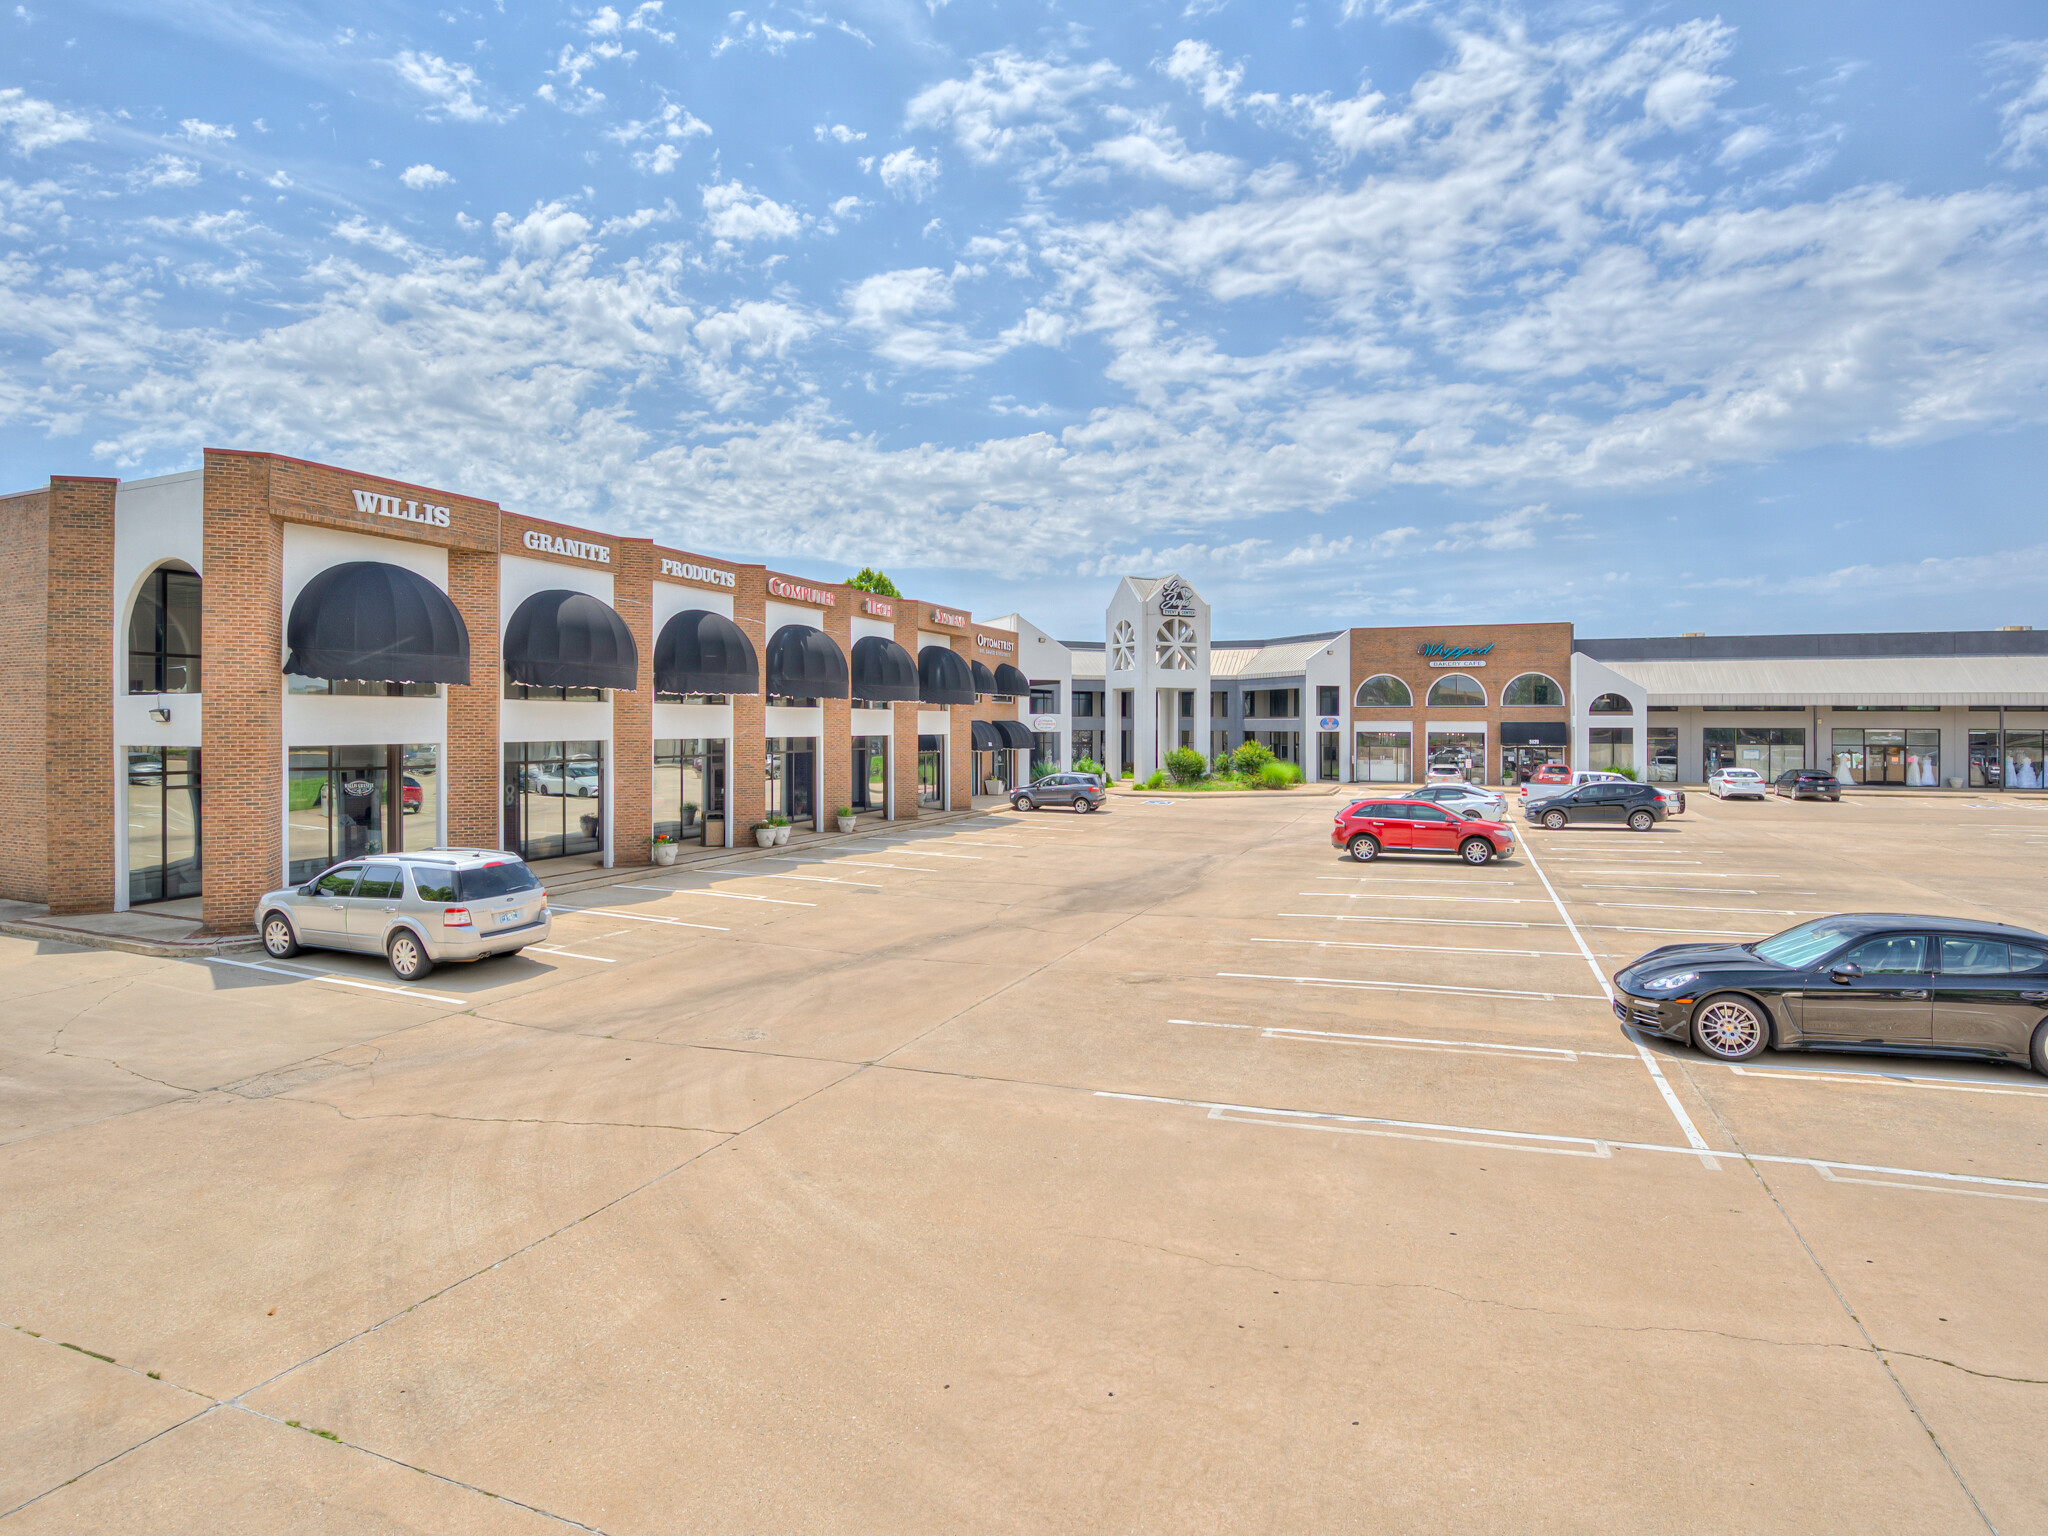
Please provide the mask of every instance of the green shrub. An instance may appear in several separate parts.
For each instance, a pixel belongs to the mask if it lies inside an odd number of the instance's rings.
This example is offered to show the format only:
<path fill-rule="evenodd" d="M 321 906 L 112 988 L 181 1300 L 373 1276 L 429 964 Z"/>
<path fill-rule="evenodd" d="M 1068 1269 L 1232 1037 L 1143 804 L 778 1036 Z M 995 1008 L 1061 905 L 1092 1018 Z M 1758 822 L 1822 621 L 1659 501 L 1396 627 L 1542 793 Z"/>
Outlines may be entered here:
<path fill-rule="evenodd" d="M 1208 766 L 1205 757 L 1193 748 L 1181 747 L 1169 752 L 1164 759 L 1166 770 L 1177 784 L 1186 784 L 1197 782 L 1206 776 Z"/>
<path fill-rule="evenodd" d="M 1144 781 L 1143 788 L 1157 790 L 1163 788 L 1166 783 L 1166 774 L 1162 771 L 1156 771 Z"/>
<path fill-rule="evenodd" d="M 1247 742 L 1236 749 L 1232 756 L 1232 763 L 1238 775 L 1248 779 L 1258 776 L 1263 768 L 1273 761 L 1271 752 L 1264 746 L 1256 742 Z"/>
<path fill-rule="evenodd" d="M 1233 770 L 1233 763 L 1232 754 L 1227 750 L 1216 754 L 1212 762 L 1211 767 L 1213 773 L 1220 776 L 1230 774 Z"/>
<path fill-rule="evenodd" d="M 1032 770 L 1031 779 L 1033 784 L 1062 771 L 1055 765 L 1046 764 L 1036 767 Z"/>
<path fill-rule="evenodd" d="M 1634 782 L 1638 777 L 1638 773 L 1633 767 L 1616 766 L 1608 770 Z"/>
<path fill-rule="evenodd" d="M 1264 789 L 1285 789 L 1301 781 L 1302 777 L 1299 768 L 1290 763 L 1279 761 L 1269 761 L 1259 769 L 1255 781 L 1257 787 Z"/>
<path fill-rule="evenodd" d="M 1090 758 L 1084 756 L 1075 759 L 1071 771 L 1078 773 L 1091 774 L 1101 777 L 1105 776 L 1105 771 L 1101 765 Z"/>

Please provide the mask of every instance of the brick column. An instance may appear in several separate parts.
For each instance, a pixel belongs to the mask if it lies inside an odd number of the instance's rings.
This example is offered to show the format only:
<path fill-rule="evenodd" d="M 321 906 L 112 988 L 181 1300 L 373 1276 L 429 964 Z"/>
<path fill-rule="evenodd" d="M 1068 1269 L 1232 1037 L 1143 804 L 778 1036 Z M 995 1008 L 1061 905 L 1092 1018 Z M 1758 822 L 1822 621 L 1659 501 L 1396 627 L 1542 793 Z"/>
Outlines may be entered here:
<path fill-rule="evenodd" d="M 10 555 L 0 566 L 0 653 L 8 657 L 5 688 L 0 690 L 0 781 L 10 785 L 10 814 L 0 818 L 0 899 L 43 902 L 47 895 L 49 845 L 46 809 L 52 785 L 48 745 L 47 680 L 49 649 L 49 491 L 45 489 L 0 499 L 0 542 Z"/>
<path fill-rule="evenodd" d="M 922 704 L 911 702 L 893 705 L 893 727 L 889 746 L 893 813 L 892 820 L 914 820 L 921 814 L 918 805 L 918 717 Z M 916 604 L 899 598 L 895 604 L 894 639 L 917 661 L 920 649 L 919 627 Z"/>
<path fill-rule="evenodd" d="M 632 693 L 615 690 L 612 696 L 613 757 L 612 780 L 612 828 L 615 865 L 651 864 L 652 766 L 653 649 L 654 645 L 652 590 L 656 559 L 651 540 L 621 539 L 614 576 L 614 606 L 631 631 L 639 654 L 638 685 Z"/>
<path fill-rule="evenodd" d="M 949 783 L 948 808 L 969 809 L 976 789 L 970 721 L 984 716 L 985 702 L 979 704 L 948 706 L 950 730 L 946 767 Z M 971 637 L 954 636 L 949 639 L 950 646 L 971 668 L 974 655 Z"/>
<path fill-rule="evenodd" d="M 448 551 L 449 593 L 469 632 L 470 684 L 447 686 L 447 760 L 439 766 L 448 807 L 447 837 L 450 847 L 502 848 L 503 842 L 502 769 L 499 730 L 502 683 L 500 652 L 500 557 L 495 550 L 451 547 Z"/>
<path fill-rule="evenodd" d="M 733 846 L 751 846 L 752 834 L 748 829 L 764 817 L 765 775 L 764 771 L 765 709 L 764 693 L 732 694 L 732 734 L 727 753 L 727 814 Z M 736 571 L 737 588 L 734 594 L 734 619 L 754 646 L 765 679 L 765 654 L 768 635 L 765 622 L 766 574 L 762 567 L 742 567 Z"/>
<path fill-rule="evenodd" d="M 113 704 L 114 655 L 113 540 L 116 479 L 52 476 L 48 490 L 45 732 L 48 756 L 46 899 L 53 914 L 108 911 L 113 904 L 115 859 Z"/>
<path fill-rule="evenodd" d="M 270 464 L 266 459 L 207 451 L 204 462 L 204 558 L 202 589 L 202 636 L 205 725 L 202 758 L 203 916 L 206 931 L 224 933 L 249 931 L 257 898 L 283 884 L 284 754 L 281 725 L 283 687 L 282 532 L 270 509 Z"/>
<path fill-rule="evenodd" d="M 824 737 L 819 744 L 820 784 L 816 806 L 815 826 L 821 831 L 832 825 L 833 810 L 847 802 L 850 795 L 852 714 L 849 699 L 828 699 L 821 701 Z M 818 616 L 821 627 L 850 661 L 852 646 L 851 628 L 852 590 L 839 587 L 839 605 L 822 610 Z"/>

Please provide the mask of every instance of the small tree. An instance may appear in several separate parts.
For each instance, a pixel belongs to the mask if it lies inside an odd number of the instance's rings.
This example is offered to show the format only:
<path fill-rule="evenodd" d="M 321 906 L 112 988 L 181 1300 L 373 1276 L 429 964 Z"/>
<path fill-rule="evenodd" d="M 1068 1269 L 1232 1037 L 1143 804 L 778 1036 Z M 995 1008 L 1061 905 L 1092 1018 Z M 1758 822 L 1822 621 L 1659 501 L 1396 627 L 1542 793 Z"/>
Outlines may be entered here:
<path fill-rule="evenodd" d="M 898 598 L 901 594 L 891 580 L 883 573 L 870 567 L 865 566 L 845 584 L 852 588 L 868 591 L 883 596 Z"/>
<path fill-rule="evenodd" d="M 1233 766 L 1240 777 L 1247 779 L 1255 779 L 1264 767 L 1273 761 L 1272 753 L 1262 744 L 1255 742 L 1247 742 L 1237 748 L 1232 755 Z"/>
<path fill-rule="evenodd" d="M 1189 747 L 1180 747 L 1168 752 L 1164 760 L 1166 769 L 1176 783 L 1187 784 L 1197 782 L 1206 776 L 1207 762 L 1201 752 Z"/>

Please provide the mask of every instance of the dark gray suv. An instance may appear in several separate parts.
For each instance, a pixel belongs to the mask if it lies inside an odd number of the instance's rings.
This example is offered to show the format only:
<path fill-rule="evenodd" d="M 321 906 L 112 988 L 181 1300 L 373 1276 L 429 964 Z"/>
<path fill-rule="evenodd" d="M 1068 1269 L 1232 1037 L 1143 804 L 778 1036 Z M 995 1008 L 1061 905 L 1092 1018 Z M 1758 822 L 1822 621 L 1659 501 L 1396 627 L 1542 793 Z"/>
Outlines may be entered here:
<path fill-rule="evenodd" d="M 1067 804 L 1076 812 L 1092 812 L 1102 804 L 1106 797 L 1103 787 L 1092 774 L 1056 772 L 1012 793 L 1011 802 L 1014 809 L 1034 811 L 1048 805 Z"/>
<path fill-rule="evenodd" d="M 1568 825 L 1624 824 L 1637 831 L 1649 832 L 1658 821 L 1667 819 L 1672 812 L 1655 785 L 1629 782 L 1596 781 L 1545 799 L 1525 811 L 1527 818 L 1555 831 Z"/>

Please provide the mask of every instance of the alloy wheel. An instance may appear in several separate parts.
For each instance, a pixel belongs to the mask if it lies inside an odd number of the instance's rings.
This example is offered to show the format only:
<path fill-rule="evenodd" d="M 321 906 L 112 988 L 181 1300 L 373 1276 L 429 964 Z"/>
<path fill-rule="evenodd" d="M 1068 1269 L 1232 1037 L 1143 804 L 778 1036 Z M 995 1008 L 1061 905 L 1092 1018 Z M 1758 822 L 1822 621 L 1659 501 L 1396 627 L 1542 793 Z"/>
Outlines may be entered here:
<path fill-rule="evenodd" d="M 1717 1058 L 1730 1061 L 1744 1060 L 1759 1053 L 1768 1041 L 1767 1027 L 1754 1007 L 1739 997 L 1714 998 L 1700 1009 L 1694 1020 L 1695 1036 L 1701 1048 Z"/>

